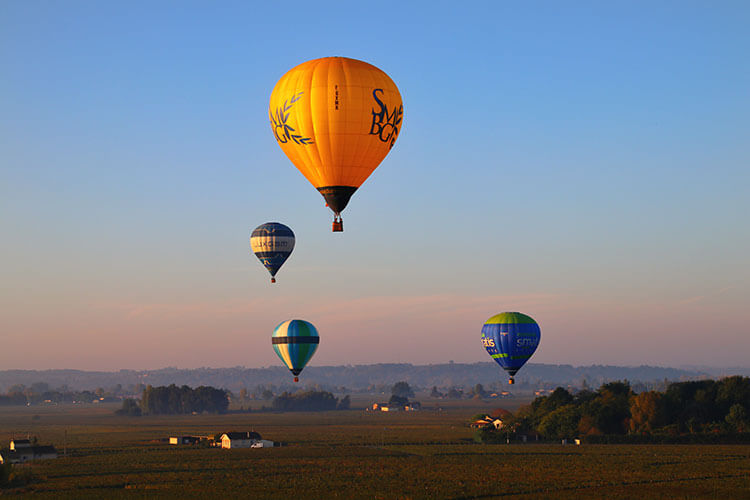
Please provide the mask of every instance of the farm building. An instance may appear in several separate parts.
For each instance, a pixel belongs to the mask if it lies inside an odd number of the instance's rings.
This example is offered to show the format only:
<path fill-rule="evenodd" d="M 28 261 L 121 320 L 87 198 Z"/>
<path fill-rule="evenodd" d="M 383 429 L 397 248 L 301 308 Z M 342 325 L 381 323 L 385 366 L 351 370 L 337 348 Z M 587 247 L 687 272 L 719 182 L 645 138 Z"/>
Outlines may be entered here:
<path fill-rule="evenodd" d="M 222 434 L 221 439 L 221 447 L 226 449 L 237 448 L 250 448 L 255 444 L 263 441 L 259 433 L 252 431 L 248 432 L 230 432 Z"/>
<path fill-rule="evenodd" d="M 470 426 L 471 428 L 478 429 L 483 428 L 488 426 L 492 426 L 496 429 L 501 429 L 503 424 L 502 420 L 497 418 L 493 418 L 489 416 L 487 416 L 482 419 L 477 420 L 471 423 Z"/>
<path fill-rule="evenodd" d="M 0 451 L 0 464 L 9 463 L 13 464 L 24 463 L 32 460 L 55 459 L 59 456 L 54 446 L 42 446 L 32 445 L 28 439 L 10 440 L 10 449 Z"/>
<path fill-rule="evenodd" d="M 169 437 L 169 444 L 174 445 L 193 445 L 198 443 L 202 439 L 198 436 L 178 436 L 174 437 Z"/>
<path fill-rule="evenodd" d="M 30 448 L 32 447 L 30 440 L 26 439 L 15 439 L 10 441 L 10 450 L 13 451 L 21 449 Z"/>
<path fill-rule="evenodd" d="M 421 409 L 421 404 L 418 402 L 410 402 L 403 405 L 393 405 L 389 403 L 373 403 L 372 406 L 367 408 L 367 410 L 388 412 L 401 411 L 415 411 Z"/>

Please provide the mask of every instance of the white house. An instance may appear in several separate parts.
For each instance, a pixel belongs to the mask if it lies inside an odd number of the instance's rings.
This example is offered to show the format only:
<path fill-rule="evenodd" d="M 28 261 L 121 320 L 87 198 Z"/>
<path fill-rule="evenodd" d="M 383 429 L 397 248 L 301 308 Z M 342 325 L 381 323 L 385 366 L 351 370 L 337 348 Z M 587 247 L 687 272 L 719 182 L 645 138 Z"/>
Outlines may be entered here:
<path fill-rule="evenodd" d="M 255 443 L 263 441 L 260 435 L 256 432 L 251 431 L 249 432 L 232 432 L 224 433 L 221 437 L 221 447 L 226 449 L 237 448 L 250 448 Z"/>

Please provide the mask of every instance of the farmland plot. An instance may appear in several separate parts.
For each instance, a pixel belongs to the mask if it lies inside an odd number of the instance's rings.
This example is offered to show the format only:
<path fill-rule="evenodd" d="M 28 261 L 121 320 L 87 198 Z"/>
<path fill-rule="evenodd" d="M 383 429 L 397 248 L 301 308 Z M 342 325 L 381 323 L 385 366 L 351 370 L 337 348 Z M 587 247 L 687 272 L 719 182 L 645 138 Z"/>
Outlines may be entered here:
<path fill-rule="evenodd" d="M 21 490 L 6 490 L 3 494 L 11 498 L 29 493 L 41 498 L 235 497 L 244 498 L 409 498 L 414 499 L 515 498 L 746 498 L 750 489 L 750 446 L 622 445 L 565 446 L 546 444 L 479 445 L 471 441 L 472 432 L 464 425 L 475 409 L 452 408 L 446 411 L 385 414 L 356 411 L 317 413 L 263 413 L 133 418 L 117 417 L 100 408 L 40 413 L 33 421 L 26 410 L 0 413 L 0 439 L 7 442 L 9 429 L 32 432 L 43 442 L 52 442 L 62 451 L 63 438 L 67 445 L 67 457 L 29 464 L 37 480 Z M 279 448 L 224 450 L 189 446 L 168 446 L 160 440 L 168 436 L 183 434 L 212 435 L 227 430 L 257 430 L 264 438 L 286 443 Z"/>

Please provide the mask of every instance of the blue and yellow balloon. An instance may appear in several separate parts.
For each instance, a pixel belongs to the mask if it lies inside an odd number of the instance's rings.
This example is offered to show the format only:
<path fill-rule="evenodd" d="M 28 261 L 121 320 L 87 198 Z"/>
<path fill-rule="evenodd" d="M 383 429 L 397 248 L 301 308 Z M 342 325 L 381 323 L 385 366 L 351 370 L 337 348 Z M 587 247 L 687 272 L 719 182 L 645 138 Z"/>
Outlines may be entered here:
<path fill-rule="evenodd" d="M 276 283 L 275 276 L 279 269 L 289 257 L 294 248 L 295 242 L 295 236 L 291 229 L 283 224 L 276 222 L 268 222 L 259 226 L 252 232 L 250 240 L 251 249 L 256 256 L 271 274 L 271 283 Z"/>
<path fill-rule="evenodd" d="M 493 359 L 510 375 L 509 384 L 514 384 L 514 376 L 533 354 L 539 345 L 541 333 L 539 325 L 529 316 L 518 312 L 504 312 L 491 317 L 485 323 L 482 328 L 482 344 Z"/>
<path fill-rule="evenodd" d="M 298 376 L 315 352 L 319 344 L 319 336 L 315 327 L 310 323 L 303 320 L 293 319 L 281 323 L 273 330 L 272 341 L 273 349 L 285 365 L 287 366 L 294 376 L 294 381 L 299 382 Z"/>

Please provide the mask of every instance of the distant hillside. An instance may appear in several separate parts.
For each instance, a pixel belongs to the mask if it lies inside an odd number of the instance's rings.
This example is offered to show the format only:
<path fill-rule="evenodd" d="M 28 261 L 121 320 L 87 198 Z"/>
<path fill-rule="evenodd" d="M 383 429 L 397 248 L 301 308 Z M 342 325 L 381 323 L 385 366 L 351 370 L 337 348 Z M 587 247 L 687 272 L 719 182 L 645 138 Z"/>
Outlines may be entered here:
<path fill-rule="evenodd" d="M 118 386 L 137 389 L 139 384 L 158 386 L 173 384 L 194 387 L 205 385 L 237 391 L 262 386 L 286 389 L 316 385 L 327 390 L 337 390 L 345 387 L 348 392 L 382 392 L 398 381 L 406 381 L 414 387 L 422 389 L 460 387 L 470 388 L 481 382 L 486 388 L 506 386 L 507 376 L 494 362 L 465 364 L 453 363 L 426 365 L 386 364 L 309 367 L 302 373 L 300 385 L 292 384 L 290 372 L 283 367 L 251 368 L 240 367 L 187 369 L 169 368 L 142 371 L 128 370 L 105 372 L 70 370 L 0 370 L 0 393 L 6 393 L 11 386 L 19 384 L 27 386 L 37 383 L 45 383 L 52 389 L 66 387 L 72 390 L 93 390 L 100 387 L 106 389 Z M 537 364 L 527 364 L 516 378 L 515 391 L 564 386 L 580 387 L 585 384 L 594 389 L 609 381 L 626 380 L 651 387 L 658 383 L 715 377 L 721 375 L 721 371 L 644 366 L 634 367 L 604 366 L 600 365 L 584 366 Z M 750 370 L 733 369 L 732 373 L 749 374 Z"/>

